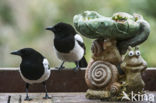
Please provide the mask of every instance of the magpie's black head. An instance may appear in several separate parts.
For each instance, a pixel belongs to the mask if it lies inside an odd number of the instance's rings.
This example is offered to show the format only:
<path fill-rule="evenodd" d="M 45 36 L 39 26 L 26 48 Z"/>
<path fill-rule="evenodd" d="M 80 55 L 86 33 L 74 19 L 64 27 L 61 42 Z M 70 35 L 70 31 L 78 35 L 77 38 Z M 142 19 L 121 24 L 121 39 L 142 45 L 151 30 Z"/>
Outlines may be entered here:
<path fill-rule="evenodd" d="M 23 58 L 27 58 L 31 57 L 32 58 L 37 57 L 35 58 L 43 57 L 40 53 L 35 50 L 31 48 L 25 48 L 15 51 L 11 52 L 12 55 L 17 55 L 22 57 Z"/>
<path fill-rule="evenodd" d="M 50 30 L 50 31 L 54 32 L 55 36 L 63 37 L 68 36 L 72 36 L 70 35 L 74 36 L 76 33 L 75 29 L 72 27 L 72 25 L 65 23 L 61 22 L 57 24 L 52 27 L 47 27 L 46 30 Z"/>

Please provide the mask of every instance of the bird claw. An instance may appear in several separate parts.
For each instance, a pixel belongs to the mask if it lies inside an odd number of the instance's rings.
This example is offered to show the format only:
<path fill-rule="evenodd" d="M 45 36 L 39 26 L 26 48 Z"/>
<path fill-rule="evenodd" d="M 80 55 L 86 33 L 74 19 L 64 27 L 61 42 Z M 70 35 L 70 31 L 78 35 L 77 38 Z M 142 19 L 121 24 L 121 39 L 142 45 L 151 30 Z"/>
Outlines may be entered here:
<path fill-rule="evenodd" d="M 31 101 L 32 99 L 28 97 L 27 97 L 23 100 L 27 101 Z"/>
<path fill-rule="evenodd" d="M 43 99 L 51 99 L 51 96 L 50 98 L 47 94 L 44 98 L 43 96 Z"/>
<path fill-rule="evenodd" d="M 82 69 L 78 68 L 80 67 L 76 67 L 72 69 L 74 69 L 74 72 L 76 72 Z"/>
<path fill-rule="evenodd" d="M 60 71 L 65 68 L 64 66 L 62 67 L 56 67 L 56 69 L 58 69 Z"/>

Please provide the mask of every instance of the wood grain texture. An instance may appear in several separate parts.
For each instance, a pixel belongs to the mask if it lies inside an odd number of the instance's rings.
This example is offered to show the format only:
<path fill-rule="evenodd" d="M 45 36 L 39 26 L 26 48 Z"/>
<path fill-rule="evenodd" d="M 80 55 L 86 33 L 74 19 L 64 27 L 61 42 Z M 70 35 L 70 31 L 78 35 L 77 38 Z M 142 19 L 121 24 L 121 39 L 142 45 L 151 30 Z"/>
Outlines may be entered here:
<path fill-rule="evenodd" d="M 101 101 L 99 100 L 89 100 L 85 98 L 85 93 L 51 93 L 48 95 L 52 97 L 53 98 L 46 100 L 42 99 L 42 98 L 44 95 L 44 93 L 31 93 L 29 96 L 33 99 L 30 101 L 24 101 L 25 95 L 25 93 L 0 93 L 0 103 L 6 103 L 8 99 L 8 96 L 11 96 L 11 100 L 10 103 L 93 103 Z M 19 98 L 21 95 L 21 102 L 19 102 Z"/>
<path fill-rule="evenodd" d="M 47 87 L 49 92 L 86 92 L 86 91 L 88 88 L 85 82 L 85 68 L 82 68 L 82 70 L 77 72 L 74 72 L 74 71 L 70 69 L 66 69 L 61 71 L 59 71 L 53 68 L 50 69 L 52 69 L 50 78 L 48 79 L 47 83 Z M 0 68 L 0 93 L 5 93 L 10 92 L 8 93 L 19 92 L 25 92 L 25 84 L 23 80 L 21 78 L 18 71 L 18 68 Z M 145 89 L 148 90 L 152 91 L 156 91 L 156 68 L 148 68 L 143 74 L 143 80 L 144 80 L 146 84 Z M 35 84 L 31 86 L 30 87 L 30 92 L 44 92 L 44 88 L 43 88 L 42 84 Z"/>
<path fill-rule="evenodd" d="M 33 100 L 31 101 L 24 101 L 25 95 L 25 93 L 0 93 L 0 103 L 7 103 L 8 97 L 9 96 L 11 96 L 10 103 L 115 103 L 117 102 L 109 102 L 105 100 L 101 101 L 102 100 L 92 100 L 86 99 L 85 94 L 86 93 L 82 93 L 83 92 L 79 93 L 52 93 L 48 94 L 53 98 L 46 100 L 45 100 L 41 98 L 45 95 L 42 93 L 31 93 L 30 96 Z M 155 98 L 156 101 L 156 92 L 147 92 L 150 93 L 154 94 Z M 141 102 L 132 102 L 134 103 L 148 103 L 146 102 L 141 101 Z M 19 97 L 21 96 L 21 101 L 19 101 Z M 127 102 L 126 103 L 131 103 L 133 103 L 131 102 Z M 118 102 L 119 103 L 121 103 L 121 102 Z M 123 103 L 125 103 L 125 102 L 122 102 Z"/>

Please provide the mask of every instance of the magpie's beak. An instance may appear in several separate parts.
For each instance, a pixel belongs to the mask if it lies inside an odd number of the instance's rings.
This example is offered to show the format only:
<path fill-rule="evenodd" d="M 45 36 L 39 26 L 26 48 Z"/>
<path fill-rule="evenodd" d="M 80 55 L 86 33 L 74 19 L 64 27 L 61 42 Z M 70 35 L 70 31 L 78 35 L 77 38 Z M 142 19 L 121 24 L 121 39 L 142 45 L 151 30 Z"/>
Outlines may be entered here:
<path fill-rule="evenodd" d="M 15 55 L 19 55 L 20 57 L 21 53 L 20 51 L 14 51 L 9 54 Z"/>
<path fill-rule="evenodd" d="M 51 26 L 44 29 L 48 30 L 53 31 L 53 27 Z"/>

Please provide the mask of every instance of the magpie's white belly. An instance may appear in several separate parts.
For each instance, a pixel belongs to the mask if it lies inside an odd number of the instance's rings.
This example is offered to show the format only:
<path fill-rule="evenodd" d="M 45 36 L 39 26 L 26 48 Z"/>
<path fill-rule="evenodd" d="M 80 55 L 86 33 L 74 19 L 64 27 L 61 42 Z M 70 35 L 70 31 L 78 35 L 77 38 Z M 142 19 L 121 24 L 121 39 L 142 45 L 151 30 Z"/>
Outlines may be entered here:
<path fill-rule="evenodd" d="M 64 53 L 60 52 L 55 49 L 56 53 L 57 56 L 60 60 L 69 62 L 73 62 L 81 60 L 84 55 L 84 49 L 76 42 L 78 41 L 75 41 L 75 45 L 73 49 L 68 53 Z"/>
<path fill-rule="evenodd" d="M 37 83 L 41 83 L 47 80 L 49 77 L 51 73 L 51 70 L 49 68 L 49 64 L 47 59 L 44 59 L 43 62 L 44 69 L 44 73 L 39 79 L 35 80 L 30 80 L 24 77 L 21 72 L 19 69 L 19 71 L 22 78 L 26 83 L 32 84 Z"/>

